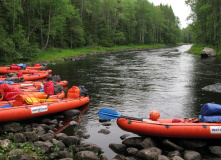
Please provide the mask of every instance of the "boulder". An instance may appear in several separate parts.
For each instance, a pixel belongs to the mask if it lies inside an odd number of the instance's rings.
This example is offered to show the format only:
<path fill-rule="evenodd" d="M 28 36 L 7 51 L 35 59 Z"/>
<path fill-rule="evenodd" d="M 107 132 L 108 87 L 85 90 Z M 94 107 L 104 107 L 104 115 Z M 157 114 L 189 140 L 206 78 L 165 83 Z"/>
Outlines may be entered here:
<path fill-rule="evenodd" d="M 81 160 L 85 159 L 90 160 L 99 160 L 99 159 L 95 153 L 90 151 L 82 151 L 80 152 L 79 152 L 76 154 L 74 159 Z"/>
<path fill-rule="evenodd" d="M 144 160 L 153 160 L 157 159 L 160 154 L 161 156 L 162 150 L 160 149 L 155 147 L 151 147 L 149 148 L 143 149 L 139 151 L 136 155 L 137 158 Z"/>
<path fill-rule="evenodd" d="M 211 57 L 215 57 L 216 55 L 216 53 L 212 48 L 207 47 L 203 48 L 203 51 L 201 53 L 201 57 L 204 58 Z"/>
<path fill-rule="evenodd" d="M 200 153 L 196 152 L 197 151 L 186 150 L 184 153 L 184 159 L 187 160 L 200 160 L 201 158 L 201 157 Z"/>

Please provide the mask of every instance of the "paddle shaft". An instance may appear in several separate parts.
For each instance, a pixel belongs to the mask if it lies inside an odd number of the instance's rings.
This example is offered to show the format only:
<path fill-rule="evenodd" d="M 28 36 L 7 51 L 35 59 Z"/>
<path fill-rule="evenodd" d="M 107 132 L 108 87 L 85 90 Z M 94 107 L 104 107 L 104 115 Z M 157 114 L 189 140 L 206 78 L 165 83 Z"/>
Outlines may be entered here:
<path fill-rule="evenodd" d="M 143 121 L 143 118 L 138 118 L 125 116 L 122 116 L 118 118 L 124 118 L 133 120 L 142 121 Z"/>

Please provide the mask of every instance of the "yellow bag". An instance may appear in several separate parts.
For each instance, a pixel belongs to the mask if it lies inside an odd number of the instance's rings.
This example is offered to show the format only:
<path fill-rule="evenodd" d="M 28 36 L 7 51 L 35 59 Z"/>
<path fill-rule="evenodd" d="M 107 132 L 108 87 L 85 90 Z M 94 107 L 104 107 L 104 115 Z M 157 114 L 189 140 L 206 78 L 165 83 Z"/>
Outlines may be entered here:
<path fill-rule="evenodd" d="M 31 104 L 38 103 L 41 101 L 37 98 L 33 97 L 26 97 L 25 100 L 27 104 Z"/>

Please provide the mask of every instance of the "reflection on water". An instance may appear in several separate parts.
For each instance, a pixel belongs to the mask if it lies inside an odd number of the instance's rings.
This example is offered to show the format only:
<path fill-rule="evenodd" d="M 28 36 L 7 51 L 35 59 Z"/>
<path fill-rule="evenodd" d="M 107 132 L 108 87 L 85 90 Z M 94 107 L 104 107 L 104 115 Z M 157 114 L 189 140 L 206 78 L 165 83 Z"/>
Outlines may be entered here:
<path fill-rule="evenodd" d="M 111 133 L 106 136 L 97 132 L 101 129 L 106 128 L 99 123 L 98 110 L 104 107 L 113 109 L 123 115 L 134 117 L 140 117 L 144 118 L 148 117 L 151 110 L 157 110 L 161 113 L 161 118 L 190 117 L 198 117 L 200 110 L 200 106 L 205 103 L 210 102 L 221 103 L 220 93 L 203 90 L 202 88 L 209 85 L 215 84 L 220 82 L 221 74 L 221 59 L 218 57 L 214 59 L 201 59 L 199 55 L 192 55 L 184 52 L 190 48 L 190 44 L 172 48 L 180 50 L 177 52 L 169 52 L 171 48 L 152 49 L 148 51 L 133 51 L 122 53 L 114 53 L 102 55 L 88 56 L 84 59 L 76 61 L 58 63 L 54 66 L 50 65 L 47 67 L 53 70 L 53 74 L 58 74 L 62 79 L 69 82 L 68 86 L 77 85 L 83 85 L 88 89 L 90 96 L 90 105 L 89 109 L 82 119 L 81 125 L 84 130 L 92 136 L 85 141 L 94 143 L 102 147 L 108 157 L 113 158 L 115 154 L 108 146 L 111 143 L 121 143 L 120 136 L 127 133 L 118 128 L 116 124 L 116 120 L 112 120 L 112 125 L 108 127 Z M 131 133 L 128 134 L 135 136 Z"/>

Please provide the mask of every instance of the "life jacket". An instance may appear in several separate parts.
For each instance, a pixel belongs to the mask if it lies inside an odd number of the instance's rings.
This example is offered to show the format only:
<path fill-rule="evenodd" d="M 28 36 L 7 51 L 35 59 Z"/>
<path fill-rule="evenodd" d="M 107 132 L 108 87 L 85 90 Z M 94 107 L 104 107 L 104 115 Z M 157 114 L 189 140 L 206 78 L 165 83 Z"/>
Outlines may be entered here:
<path fill-rule="evenodd" d="M 44 84 L 44 92 L 49 95 L 54 95 L 54 85 L 53 81 L 48 81 L 48 82 Z"/>

